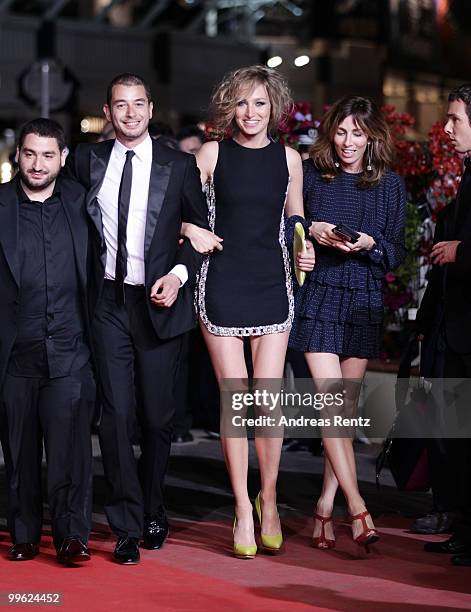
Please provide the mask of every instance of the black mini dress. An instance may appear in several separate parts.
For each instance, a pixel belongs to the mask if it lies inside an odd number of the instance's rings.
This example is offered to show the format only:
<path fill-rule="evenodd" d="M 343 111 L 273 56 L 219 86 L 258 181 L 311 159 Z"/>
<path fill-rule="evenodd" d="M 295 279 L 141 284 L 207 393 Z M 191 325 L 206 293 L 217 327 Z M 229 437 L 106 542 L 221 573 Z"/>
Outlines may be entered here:
<path fill-rule="evenodd" d="M 219 143 L 218 159 L 213 178 L 207 187 L 210 225 L 217 235 L 223 237 L 223 251 L 216 251 L 203 262 L 198 285 L 198 303 L 201 320 L 211 334 L 225 336 L 248 336 L 282 332 L 290 329 L 294 311 L 294 305 L 289 257 L 285 239 L 284 210 L 289 180 L 285 146 L 271 141 L 266 147 L 254 149 L 240 145 L 232 139 L 226 139 Z"/>

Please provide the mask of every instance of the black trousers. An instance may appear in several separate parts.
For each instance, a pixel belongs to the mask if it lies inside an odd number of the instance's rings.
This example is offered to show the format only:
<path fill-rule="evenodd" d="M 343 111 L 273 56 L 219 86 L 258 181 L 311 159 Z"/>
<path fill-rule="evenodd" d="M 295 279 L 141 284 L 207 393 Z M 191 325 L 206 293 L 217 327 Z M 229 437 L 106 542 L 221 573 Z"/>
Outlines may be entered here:
<path fill-rule="evenodd" d="M 175 434 L 180 435 L 187 434 L 192 426 L 193 414 L 191 392 L 192 392 L 190 378 L 190 367 L 196 365 L 191 362 L 193 355 L 191 349 L 191 332 L 182 335 L 182 349 L 180 362 L 177 377 L 175 404 L 175 413 L 173 425 Z"/>
<path fill-rule="evenodd" d="M 445 447 L 452 473 L 448 477 L 454 482 L 457 491 L 458 513 L 453 528 L 457 537 L 471 547 L 471 440 L 467 438 L 445 439 Z M 471 354 L 459 354 L 446 349 L 444 363 L 444 378 L 471 378 Z M 470 410 L 469 400 L 463 398 L 464 404 L 461 409 Z"/>
<path fill-rule="evenodd" d="M 459 504 L 458 493 L 455 480 L 449 476 L 454 470 L 451 460 L 449 444 L 446 439 L 431 438 L 427 440 L 427 451 L 429 460 L 434 512 L 456 512 Z M 444 377 L 445 356 L 448 355 L 448 370 L 455 368 L 453 354 L 447 352 L 445 333 L 442 326 L 437 324 L 422 345 L 421 360 L 421 375 L 430 378 L 440 378 Z M 460 364 L 458 364 L 458 372 L 462 372 Z"/>
<path fill-rule="evenodd" d="M 190 384 L 193 394 L 197 399 L 194 405 L 195 419 L 206 429 L 212 432 L 220 433 L 220 394 L 219 387 L 210 358 L 208 350 L 199 327 L 192 332 L 192 339 L 193 341 L 190 354 Z"/>
<path fill-rule="evenodd" d="M 72 536 L 79 537 L 87 543 L 91 526 L 91 491 L 92 469 L 91 426 L 94 411 L 95 389 L 91 367 L 87 366 L 68 376 L 54 379 L 26 378 L 6 375 L 1 395 L 0 431 L 5 461 L 8 492 L 8 523 L 13 543 L 39 542 L 41 537 L 42 517 L 41 468 L 44 441 L 47 463 L 47 492 L 54 542 L 57 548 L 65 537 Z"/>
<path fill-rule="evenodd" d="M 439 438 L 431 438 L 427 440 L 427 449 L 430 467 L 431 484 L 433 501 L 433 511 L 440 512 L 456 512 L 459 504 L 459 493 L 454 478 L 449 478 L 454 470 L 450 455 L 450 442 Z"/>
<path fill-rule="evenodd" d="M 142 537 L 144 514 L 151 515 L 162 509 L 164 480 L 170 451 L 174 405 L 175 384 L 182 343 L 182 337 L 161 341 L 156 335 L 148 314 L 146 302 L 148 298 L 144 288 L 125 285 L 125 305 L 118 306 L 115 299 L 114 282 L 105 280 L 103 292 L 94 315 L 93 330 L 102 403 L 102 414 L 99 430 L 100 441 L 105 473 L 109 488 L 109 497 L 105 510 L 111 528 L 118 536 Z M 141 456 L 138 464 L 135 458 L 133 446 L 137 424 L 140 429 Z"/>

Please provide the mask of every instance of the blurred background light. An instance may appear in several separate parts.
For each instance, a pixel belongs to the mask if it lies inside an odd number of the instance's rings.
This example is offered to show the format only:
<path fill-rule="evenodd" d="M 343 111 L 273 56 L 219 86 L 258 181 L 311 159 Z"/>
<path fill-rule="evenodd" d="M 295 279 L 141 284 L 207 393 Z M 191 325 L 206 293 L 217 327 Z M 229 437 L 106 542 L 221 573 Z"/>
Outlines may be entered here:
<path fill-rule="evenodd" d="M 5 183 L 11 180 L 12 178 L 12 164 L 9 162 L 3 162 L 0 166 L 0 181 L 1 183 Z"/>
<path fill-rule="evenodd" d="M 294 61 L 295 66 L 300 67 L 302 67 L 306 65 L 310 62 L 310 60 L 309 56 L 305 55 L 301 55 L 297 57 L 296 57 Z"/>
<path fill-rule="evenodd" d="M 268 67 L 273 68 L 275 68 L 281 65 L 283 61 L 281 57 L 277 55 L 278 56 L 273 56 L 268 59 L 267 63 Z"/>

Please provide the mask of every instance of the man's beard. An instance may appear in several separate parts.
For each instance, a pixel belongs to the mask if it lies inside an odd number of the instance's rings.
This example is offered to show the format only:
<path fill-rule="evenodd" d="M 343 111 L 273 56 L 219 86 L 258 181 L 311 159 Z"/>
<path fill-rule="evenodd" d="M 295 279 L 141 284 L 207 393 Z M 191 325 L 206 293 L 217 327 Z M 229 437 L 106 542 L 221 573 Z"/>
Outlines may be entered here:
<path fill-rule="evenodd" d="M 121 136 L 125 138 L 130 141 L 136 140 L 142 137 L 142 135 L 146 133 L 148 129 L 149 121 L 142 121 L 137 132 L 132 129 L 128 129 L 124 126 L 119 124 L 119 122 L 116 122 L 116 126 L 113 122 L 112 124 L 114 128 L 116 136 Z"/>
<path fill-rule="evenodd" d="M 22 182 L 26 185 L 26 187 L 32 191 L 41 191 L 46 188 L 57 179 L 59 172 L 53 174 L 49 174 L 45 175 L 44 180 L 32 182 L 30 178 L 28 173 L 19 168 L 20 177 Z"/>

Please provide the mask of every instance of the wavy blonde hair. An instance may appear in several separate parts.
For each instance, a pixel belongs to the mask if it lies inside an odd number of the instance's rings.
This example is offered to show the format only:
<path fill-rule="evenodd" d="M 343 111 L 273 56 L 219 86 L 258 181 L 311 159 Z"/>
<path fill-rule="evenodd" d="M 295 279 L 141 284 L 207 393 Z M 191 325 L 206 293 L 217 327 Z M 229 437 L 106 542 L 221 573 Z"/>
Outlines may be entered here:
<path fill-rule="evenodd" d="M 225 75 L 221 83 L 215 88 L 211 101 L 211 111 L 215 134 L 219 139 L 223 138 L 229 128 L 237 130 L 234 119 L 237 104 L 246 90 L 251 90 L 258 84 L 265 86 L 270 101 L 271 109 L 268 130 L 272 135 L 276 131 L 279 124 L 291 110 L 293 103 L 288 85 L 283 77 L 276 71 L 261 65 L 254 65 L 235 70 Z"/>
<path fill-rule="evenodd" d="M 389 128 L 383 115 L 374 102 L 369 98 L 357 96 L 345 96 L 334 103 L 324 116 L 319 127 L 318 138 L 311 148 L 309 153 L 324 180 L 329 182 L 335 179 L 341 170 L 335 150 L 334 138 L 339 126 L 348 116 L 352 116 L 354 123 L 368 136 L 368 142 L 363 161 L 363 171 L 359 177 L 358 186 L 362 188 L 374 187 L 381 179 L 386 170 L 394 163 L 395 151 Z M 365 169 L 369 162 L 371 170 Z"/>

